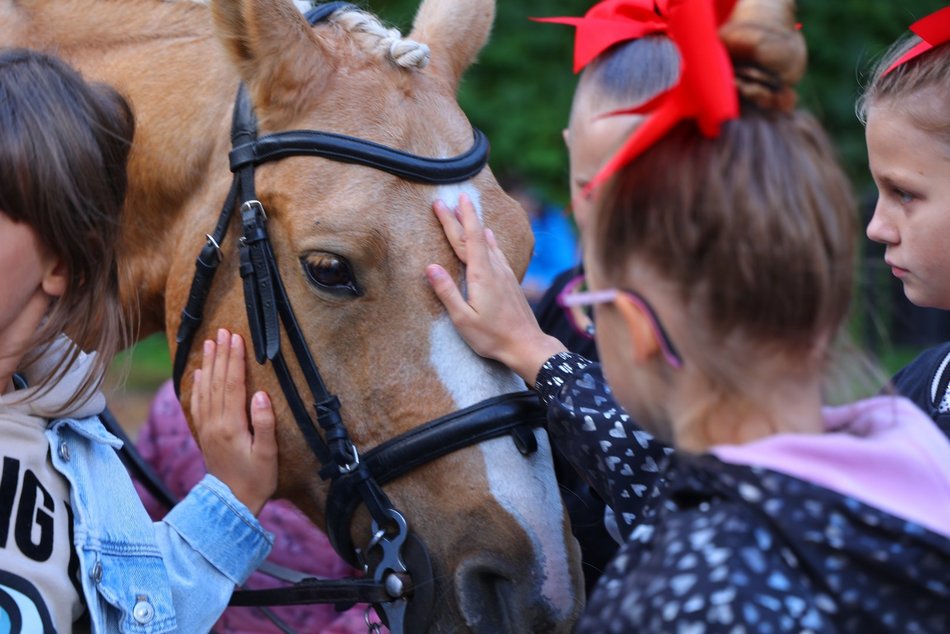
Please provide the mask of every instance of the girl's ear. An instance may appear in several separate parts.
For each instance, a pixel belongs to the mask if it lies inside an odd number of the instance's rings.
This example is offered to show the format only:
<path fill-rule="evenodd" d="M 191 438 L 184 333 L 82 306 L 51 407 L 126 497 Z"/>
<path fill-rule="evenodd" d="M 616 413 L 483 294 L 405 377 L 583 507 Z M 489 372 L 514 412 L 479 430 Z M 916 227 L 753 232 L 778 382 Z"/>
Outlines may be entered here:
<path fill-rule="evenodd" d="M 650 318 L 642 308 L 625 295 L 619 293 L 614 302 L 628 329 L 628 334 L 633 345 L 633 360 L 638 364 L 645 364 L 661 353 L 661 349 L 655 328 Z"/>
<path fill-rule="evenodd" d="M 64 294 L 67 286 L 68 277 L 67 273 L 66 266 L 62 259 L 58 257 L 49 261 L 47 269 L 42 279 L 41 285 L 44 292 L 51 297 L 59 297 Z"/>

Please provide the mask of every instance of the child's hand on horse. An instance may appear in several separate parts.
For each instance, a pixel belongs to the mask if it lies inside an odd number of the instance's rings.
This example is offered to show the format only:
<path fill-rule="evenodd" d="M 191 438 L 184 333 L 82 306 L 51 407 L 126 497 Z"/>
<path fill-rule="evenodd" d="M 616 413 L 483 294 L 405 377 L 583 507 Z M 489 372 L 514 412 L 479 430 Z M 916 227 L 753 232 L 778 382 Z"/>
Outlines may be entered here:
<path fill-rule="evenodd" d="M 470 199 L 462 194 L 457 211 L 450 210 L 441 200 L 434 203 L 434 210 L 457 256 L 466 266 L 467 297 L 463 296 L 455 282 L 442 266 L 431 264 L 426 269 L 427 277 L 460 334 L 474 351 L 482 356 L 500 361 L 520 375 L 529 386 L 533 385 L 541 365 L 554 354 L 566 350 L 562 343 L 541 330 L 516 277 L 490 229 L 484 228 Z"/>
<path fill-rule="evenodd" d="M 195 374 L 191 400 L 191 409 L 195 433 L 209 472 L 230 487 L 235 496 L 256 515 L 276 489 L 278 473 L 274 413 L 269 397 L 265 392 L 256 392 L 251 401 L 249 427 L 246 406 L 245 366 L 245 346 L 241 336 L 222 329 L 217 332 L 217 342 L 209 340 L 204 341 L 202 366 Z"/>

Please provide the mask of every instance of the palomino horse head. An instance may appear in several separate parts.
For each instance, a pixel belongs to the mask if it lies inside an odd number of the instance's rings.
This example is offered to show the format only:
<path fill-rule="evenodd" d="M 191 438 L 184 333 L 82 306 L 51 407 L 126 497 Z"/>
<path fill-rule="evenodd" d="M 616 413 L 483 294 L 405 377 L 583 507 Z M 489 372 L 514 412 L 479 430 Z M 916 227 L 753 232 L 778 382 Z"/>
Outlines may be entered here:
<path fill-rule="evenodd" d="M 73 0 L 58 2 L 0 0 L 0 37 L 5 44 L 53 49 L 92 78 L 112 83 L 131 99 L 138 120 L 120 258 L 131 280 L 124 289 L 130 306 L 139 305 L 143 335 L 163 327 L 175 334 L 187 297 L 195 260 L 227 193 L 230 112 L 240 79 L 247 88 L 263 135 L 297 128 L 348 134 L 424 157 L 452 157 L 472 146 L 472 128 L 454 99 L 460 76 L 486 41 L 494 14 L 494 0 L 424 0 L 408 41 L 383 28 L 372 15 L 343 9 L 312 29 L 288 0 L 214 0 L 209 7 L 188 2 Z M 524 388 L 512 373 L 475 355 L 461 340 L 425 281 L 424 268 L 431 262 L 447 263 L 458 280 L 463 274 L 430 208 L 437 198 L 454 205 L 462 191 L 473 200 L 517 270 L 525 269 L 532 242 L 527 219 L 486 169 L 468 181 L 447 186 L 421 185 L 370 168 L 298 155 L 259 166 L 254 180 L 280 273 L 309 346 L 331 391 L 342 400 L 342 417 L 361 452 L 417 426 L 493 396 Z M 563 511 L 545 433 L 537 430 L 538 451 L 522 456 L 509 436 L 484 441 L 422 465 L 385 486 L 386 492 L 430 551 L 436 593 L 430 631 L 516 632 L 569 630 L 583 602 L 579 557 Z M 318 465 L 291 416 L 270 366 L 251 365 L 250 389 L 265 389 L 274 397 L 279 417 L 280 494 L 292 500 L 322 525 L 328 486 L 317 476 Z M 237 258 L 237 229 L 232 228 L 206 306 L 200 340 L 220 325 L 249 336 Z M 370 540 L 368 514 L 360 508 L 350 530 L 354 544 Z M 186 403 L 198 352 L 193 352 L 181 386 Z"/>
<path fill-rule="evenodd" d="M 370 448 L 425 422 L 499 394 L 524 388 L 511 372 L 476 356 L 460 339 L 426 283 L 422 272 L 429 262 L 454 260 L 430 209 L 437 197 L 454 204 L 463 191 L 475 202 L 517 269 L 523 270 L 530 254 L 531 234 L 523 212 L 501 190 L 487 169 L 466 183 L 440 187 L 417 185 L 375 170 L 309 157 L 293 157 L 259 166 L 255 181 L 280 271 L 299 321 L 326 382 L 342 401 L 341 414 L 356 445 Z M 460 76 L 486 40 L 494 12 L 492 1 L 427 0 L 421 7 L 409 42 L 382 29 L 374 17 L 351 9 L 340 10 L 315 30 L 288 4 L 271 0 L 211 3 L 217 33 L 248 90 L 263 134 L 304 128 L 351 135 L 425 157 L 444 158 L 464 153 L 472 144 L 472 128 L 454 100 Z M 430 550 L 434 561 L 437 589 L 435 630 L 448 630 L 464 623 L 476 632 L 567 630 L 579 605 L 577 560 L 553 479 L 548 444 L 531 457 L 523 456 L 506 436 L 442 457 L 387 485 L 386 491 Z M 315 475 L 318 467 L 285 408 L 279 415 L 281 491 L 319 519 L 326 491 Z M 244 331 L 244 310 L 234 258 L 221 274 L 227 281 L 217 292 L 205 318 L 208 325 L 230 324 Z M 253 383 L 281 399 L 273 376 L 264 368 L 253 373 Z M 353 542 L 364 545 L 370 536 L 364 510 L 352 528 Z M 184 287 L 169 283 L 168 306 L 180 306 Z"/>

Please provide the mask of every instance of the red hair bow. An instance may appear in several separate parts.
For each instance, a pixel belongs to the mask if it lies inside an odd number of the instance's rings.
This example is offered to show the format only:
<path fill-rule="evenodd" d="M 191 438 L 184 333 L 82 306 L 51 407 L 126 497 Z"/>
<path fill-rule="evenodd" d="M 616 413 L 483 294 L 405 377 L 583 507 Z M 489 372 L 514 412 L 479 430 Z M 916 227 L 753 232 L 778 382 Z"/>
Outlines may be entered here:
<path fill-rule="evenodd" d="M 601 54 L 615 44 L 640 38 L 651 34 L 667 32 L 666 6 L 668 0 L 604 0 L 594 6 L 582 17 L 531 18 L 539 22 L 566 24 L 576 27 L 574 59 L 574 73 L 579 72 Z"/>
<path fill-rule="evenodd" d="M 596 187 L 659 140 L 682 120 L 695 119 L 702 134 L 711 138 L 718 136 L 721 124 L 739 116 L 739 103 L 733 68 L 729 55 L 718 35 L 719 28 L 730 16 L 737 0 L 669 0 L 668 35 L 678 48 L 681 56 L 681 72 L 679 81 L 674 87 L 641 105 L 610 114 L 642 114 L 649 115 L 588 185 L 588 190 Z"/>
<path fill-rule="evenodd" d="M 933 13 L 917 21 L 910 26 L 910 30 L 921 38 L 921 42 L 916 45 L 890 66 L 882 75 L 887 75 L 899 66 L 919 56 L 935 47 L 950 41 L 950 5 Z"/>

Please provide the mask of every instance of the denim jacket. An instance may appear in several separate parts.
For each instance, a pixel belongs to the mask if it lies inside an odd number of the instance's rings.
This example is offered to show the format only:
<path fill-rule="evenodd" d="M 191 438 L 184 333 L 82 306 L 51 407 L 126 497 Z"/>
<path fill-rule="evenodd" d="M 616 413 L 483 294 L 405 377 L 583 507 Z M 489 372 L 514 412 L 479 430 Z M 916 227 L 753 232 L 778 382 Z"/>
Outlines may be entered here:
<path fill-rule="evenodd" d="M 82 588 L 94 632 L 152 633 L 177 632 L 196 634 L 209 631 L 225 608 L 236 585 L 241 584 L 268 555 L 274 540 L 222 482 L 208 474 L 162 521 L 153 523 L 139 500 L 131 480 L 114 450 L 122 443 L 104 428 L 97 416 L 77 419 L 63 418 L 52 421 L 46 431 L 54 467 L 70 482 L 75 546 L 79 559 Z"/>

